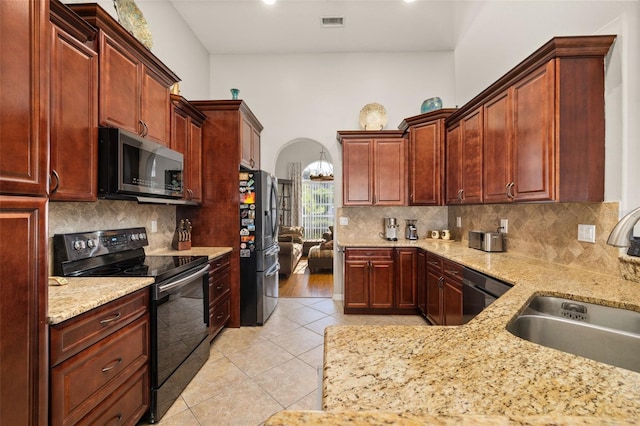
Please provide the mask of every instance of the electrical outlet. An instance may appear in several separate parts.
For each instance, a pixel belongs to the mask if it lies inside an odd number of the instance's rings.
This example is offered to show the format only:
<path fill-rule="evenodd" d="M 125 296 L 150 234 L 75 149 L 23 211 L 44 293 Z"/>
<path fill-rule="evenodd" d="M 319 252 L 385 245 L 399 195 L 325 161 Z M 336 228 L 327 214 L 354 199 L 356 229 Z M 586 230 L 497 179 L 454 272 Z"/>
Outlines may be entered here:
<path fill-rule="evenodd" d="M 508 233 L 508 219 L 500 219 L 500 225 L 502 233 Z"/>
<path fill-rule="evenodd" d="M 158 231 L 157 226 L 157 220 L 152 220 L 151 223 L 151 231 L 152 233 L 156 233 Z"/>
<path fill-rule="evenodd" d="M 349 218 L 347 217 L 340 217 L 339 220 L 339 224 L 344 226 L 349 224 Z"/>
<path fill-rule="evenodd" d="M 461 218 L 462 217 L 456 217 L 456 226 L 457 228 L 461 228 L 462 227 Z"/>
<path fill-rule="evenodd" d="M 578 241 L 593 243 L 595 243 L 595 235 L 596 229 L 595 225 L 578 224 Z"/>

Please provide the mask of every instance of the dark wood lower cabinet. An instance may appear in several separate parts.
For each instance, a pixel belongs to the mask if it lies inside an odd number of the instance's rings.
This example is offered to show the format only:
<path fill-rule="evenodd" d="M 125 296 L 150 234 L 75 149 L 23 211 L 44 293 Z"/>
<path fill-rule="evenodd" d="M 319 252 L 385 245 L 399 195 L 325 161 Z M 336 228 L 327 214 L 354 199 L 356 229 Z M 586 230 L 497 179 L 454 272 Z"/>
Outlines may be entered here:
<path fill-rule="evenodd" d="M 453 262 L 431 253 L 426 253 L 425 294 L 425 308 L 421 310 L 428 320 L 435 325 L 459 325 L 463 323 L 462 312 L 462 265 Z"/>
<path fill-rule="evenodd" d="M 142 289 L 50 328 L 51 348 L 50 425 L 83 424 L 137 424 L 149 407 L 149 344 L 150 340 L 149 289 Z"/>
<path fill-rule="evenodd" d="M 396 249 L 392 248 L 345 248 L 345 271 L 344 275 L 345 289 L 344 313 L 379 314 L 412 314 L 417 313 L 416 306 L 417 290 L 416 277 L 417 249 L 413 248 Z"/>
<path fill-rule="evenodd" d="M 209 280 L 209 309 L 210 329 L 209 334 L 211 340 L 229 323 L 230 317 L 230 254 L 224 254 L 209 261 L 210 265 Z"/>
<path fill-rule="evenodd" d="M 48 365 L 48 352 L 46 318 L 47 314 L 47 199 L 34 197 L 0 196 L 0 252 L 1 256 L 0 267 L 0 425 L 47 425 Z"/>

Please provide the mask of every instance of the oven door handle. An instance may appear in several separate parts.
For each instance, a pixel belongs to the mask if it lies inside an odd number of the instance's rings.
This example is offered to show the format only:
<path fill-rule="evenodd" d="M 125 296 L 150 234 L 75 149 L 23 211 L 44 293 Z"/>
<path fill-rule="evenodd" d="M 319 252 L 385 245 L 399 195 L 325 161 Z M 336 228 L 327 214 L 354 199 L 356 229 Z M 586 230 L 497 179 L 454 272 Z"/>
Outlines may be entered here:
<path fill-rule="evenodd" d="M 176 281 L 170 282 L 166 284 L 158 286 L 157 291 L 158 297 L 162 293 L 174 289 L 183 285 L 195 279 L 203 276 L 209 272 L 210 266 L 207 264 L 204 268 L 187 276 Z"/>

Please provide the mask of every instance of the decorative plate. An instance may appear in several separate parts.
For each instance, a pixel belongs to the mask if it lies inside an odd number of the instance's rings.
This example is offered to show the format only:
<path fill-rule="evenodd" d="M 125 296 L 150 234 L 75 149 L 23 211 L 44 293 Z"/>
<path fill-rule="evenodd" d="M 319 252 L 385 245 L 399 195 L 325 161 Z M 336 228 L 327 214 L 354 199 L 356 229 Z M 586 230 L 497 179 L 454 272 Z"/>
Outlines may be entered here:
<path fill-rule="evenodd" d="M 151 34 L 148 28 L 147 22 L 142 13 L 133 0 L 113 0 L 118 17 L 118 22 L 149 50 L 151 50 L 153 43 Z"/>
<path fill-rule="evenodd" d="M 360 123 L 361 127 L 365 130 L 382 130 L 387 123 L 387 114 L 385 108 L 381 104 L 375 103 L 369 103 L 362 108 L 360 112 Z"/>

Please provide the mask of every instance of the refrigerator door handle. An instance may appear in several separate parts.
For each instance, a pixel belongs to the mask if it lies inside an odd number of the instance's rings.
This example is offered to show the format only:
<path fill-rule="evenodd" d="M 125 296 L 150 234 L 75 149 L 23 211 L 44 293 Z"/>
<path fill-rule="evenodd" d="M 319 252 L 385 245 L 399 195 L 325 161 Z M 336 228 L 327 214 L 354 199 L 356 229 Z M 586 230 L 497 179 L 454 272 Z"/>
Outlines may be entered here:
<path fill-rule="evenodd" d="M 274 255 L 280 252 L 280 248 L 279 245 L 275 245 L 271 247 L 265 252 L 265 256 L 269 256 Z"/>
<path fill-rule="evenodd" d="M 277 274 L 280 269 L 280 265 L 277 261 L 269 270 L 265 272 L 265 277 L 270 277 L 276 274 Z"/>

